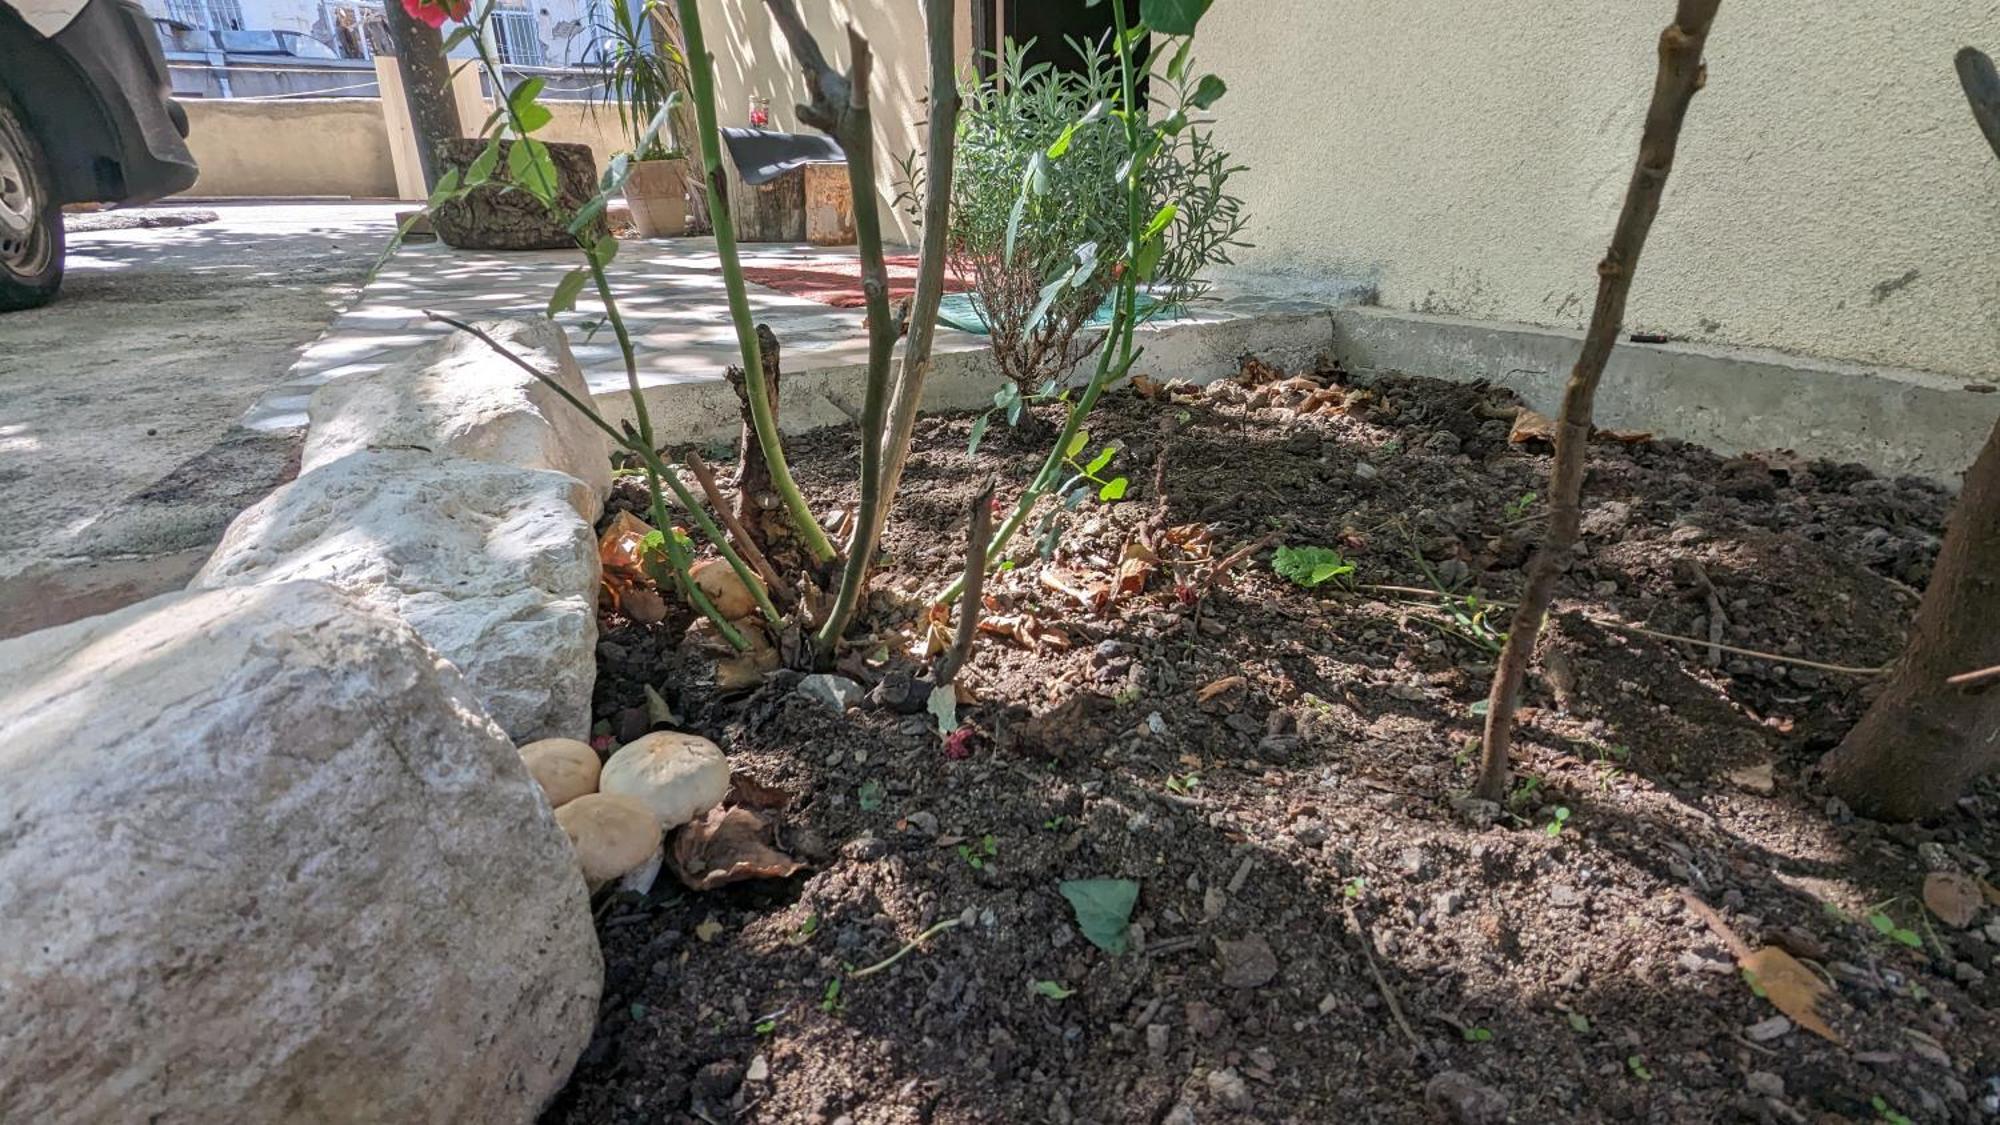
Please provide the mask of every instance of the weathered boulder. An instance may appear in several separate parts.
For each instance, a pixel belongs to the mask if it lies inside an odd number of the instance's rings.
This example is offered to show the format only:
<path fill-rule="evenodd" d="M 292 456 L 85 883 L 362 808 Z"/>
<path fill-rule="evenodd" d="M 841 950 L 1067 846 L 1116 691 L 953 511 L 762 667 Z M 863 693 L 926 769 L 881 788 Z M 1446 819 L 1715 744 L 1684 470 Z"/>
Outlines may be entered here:
<path fill-rule="evenodd" d="M 528 1122 L 560 1087 L 592 1031 L 603 976 L 584 887 L 568 844 L 508 739 L 480 710 L 453 669 L 392 614 L 318 583 L 170 594 L 110 614 L 0 643 L 0 1060 L 0 1121 L 214 1123 L 291 1121 Z"/>
<path fill-rule="evenodd" d="M 707 738 L 687 733 L 662 731 L 647 734 L 618 749 L 604 764 L 599 780 L 599 792 L 635 798 L 650 807 L 667 831 L 679 827 L 721 802 L 728 792 L 731 771 L 723 751 Z"/>
<path fill-rule="evenodd" d="M 470 334 L 456 333 L 376 372 L 337 379 L 314 392 L 308 408 L 309 428 L 300 466 L 307 473 L 351 453 L 369 449 L 413 449 L 523 468 L 552 469 L 576 477 L 590 486 L 592 500 L 579 514 L 594 521 L 612 480 L 606 436 L 556 392 Z M 483 322 L 479 326 L 535 368 L 552 376 L 566 389 L 588 403 L 589 390 L 560 326 L 544 318 Z"/>
<path fill-rule="evenodd" d="M 595 604 L 599 563 L 591 527 L 577 514 L 583 483 L 560 473 L 506 467 L 412 451 L 356 452 L 300 477 L 240 514 L 190 588 L 211 588 L 309 579 L 325 581 L 394 610 L 464 674 L 480 704 L 517 741 L 586 733 L 594 674 Z"/>

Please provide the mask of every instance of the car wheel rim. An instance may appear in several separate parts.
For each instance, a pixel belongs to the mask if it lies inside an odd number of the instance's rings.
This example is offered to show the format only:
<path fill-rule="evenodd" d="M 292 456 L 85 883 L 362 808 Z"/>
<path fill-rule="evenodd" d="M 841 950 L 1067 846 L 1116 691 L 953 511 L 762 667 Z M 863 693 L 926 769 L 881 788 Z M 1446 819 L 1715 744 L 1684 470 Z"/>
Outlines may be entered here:
<path fill-rule="evenodd" d="M 0 264 L 21 275 L 39 274 L 46 266 L 48 241 L 39 221 L 39 185 L 35 182 L 26 153 L 24 139 L 13 122 L 0 117 Z"/>

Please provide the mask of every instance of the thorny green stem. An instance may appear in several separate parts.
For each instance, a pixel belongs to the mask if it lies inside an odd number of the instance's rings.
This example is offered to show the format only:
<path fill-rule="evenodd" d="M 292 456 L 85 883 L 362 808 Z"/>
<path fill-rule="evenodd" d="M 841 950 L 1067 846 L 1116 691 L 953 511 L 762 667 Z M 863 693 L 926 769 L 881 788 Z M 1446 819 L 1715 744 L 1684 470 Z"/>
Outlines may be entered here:
<path fill-rule="evenodd" d="M 685 42 L 690 87 L 696 111 L 707 198 L 730 311 L 740 347 L 753 427 L 774 487 L 808 550 L 820 563 L 832 560 L 836 552 L 790 473 L 765 382 L 760 349 L 753 324 L 728 201 L 716 115 L 713 60 L 706 50 L 697 0 L 676 0 Z"/>

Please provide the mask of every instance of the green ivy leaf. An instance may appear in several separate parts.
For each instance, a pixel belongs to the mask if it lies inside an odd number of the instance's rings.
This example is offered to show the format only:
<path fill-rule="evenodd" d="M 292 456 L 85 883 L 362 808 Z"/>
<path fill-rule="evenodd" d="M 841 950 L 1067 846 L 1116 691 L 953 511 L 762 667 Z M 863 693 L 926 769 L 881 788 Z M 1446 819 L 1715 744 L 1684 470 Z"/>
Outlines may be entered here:
<path fill-rule="evenodd" d="M 1139 882 L 1127 879 L 1101 878 L 1063 881 L 1058 890 L 1072 906 L 1081 932 L 1094 946 L 1117 957 L 1127 951 L 1129 922 L 1140 888 Z"/>
<path fill-rule="evenodd" d="M 1156 32 L 1167 35 L 1189 35 L 1195 32 L 1197 24 L 1214 0 L 1140 0 L 1140 20 Z"/>
<path fill-rule="evenodd" d="M 1227 90 L 1226 83 L 1218 76 L 1210 74 L 1203 76 L 1198 82 L 1189 102 L 1198 109 L 1207 110 L 1223 97 Z"/>
<path fill-rule="evenodd" d="M 586 270 L 581 266 L 568 271 L 560 281 L 549 301 L 546 312 L 548 316 L 553 317 L 560 312 L 573 310 L 578 296 L 588 277 Z"/>

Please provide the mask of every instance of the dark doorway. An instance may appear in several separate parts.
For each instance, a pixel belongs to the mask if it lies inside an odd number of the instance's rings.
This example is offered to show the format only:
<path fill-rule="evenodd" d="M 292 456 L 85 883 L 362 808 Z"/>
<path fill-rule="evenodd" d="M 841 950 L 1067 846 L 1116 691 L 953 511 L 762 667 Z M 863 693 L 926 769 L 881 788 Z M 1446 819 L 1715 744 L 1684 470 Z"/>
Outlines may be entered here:
<path fill-rule="evenodd" d="M 1088 6 L 1084 0 L 970 0 L 973 43 L 982 75 L 991 75 L 990 53 L 996 51 L 1003 36 L 1019 44 L 1034 40 L 1024 59 L 1028 65 L 1045 62 L 1064 70 L 1080 70 L 1080 61 L 1069 40 L 1105 43 L 1115 26 L 1110 2 L 1123 2 L 1129 24 L 1139 21 L 1139 0 L 1112 0 Z"/>

